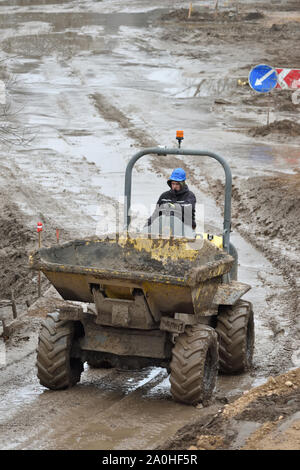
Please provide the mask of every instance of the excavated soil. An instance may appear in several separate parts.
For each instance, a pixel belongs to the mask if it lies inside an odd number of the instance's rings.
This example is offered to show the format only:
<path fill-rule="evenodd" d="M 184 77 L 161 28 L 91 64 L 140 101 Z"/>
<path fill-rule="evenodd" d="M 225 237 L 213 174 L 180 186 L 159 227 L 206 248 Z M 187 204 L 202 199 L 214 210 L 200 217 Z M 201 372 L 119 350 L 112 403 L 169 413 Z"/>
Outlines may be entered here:
<path fill-rule="evenodd" d="M 19 300 L 29 299 L 32 301 L 36 294 L 36 274 L 29 270 L 28 265 L 28 255 L 33 246 L 36 241 L 32 231 L 24 225 L 18 207 L 8 201 L 2 191 L 0 198 L 1 202 L 0 231 L 1 246 L 0 253 L 0 298 L 10 299 L 11 295 L 11 289 L 13 289 L 15 297 Z"/>
<path fill-rule="evenodd" d="M 255 229 L 255 235 L 260 235 L 264 236 L 268 239 L 273 239 L 277 238 L 290 249 L 298 250 L 300 243 L 300 173 L 294 174 L 283 174 L 276 176 L 263 176 L 255 178 L 249 178 L 240 186 L 235 182 L 233 186 L 233 194 L 235 207 L 233 212 L 233 216 L 236 222 L 236 227 L 239 224 L 238 219 L 241 217 L 250 220 Z M 250 217 L 242 212 L 247 211 L 247 206 Z"/>
<path fill-rule="evenodd" d="M 194 423 L 186 426 L 178 431 L 173 439 L 165 442 L 160 448 L 178 450 L 184 449 L 195 450 L 219 450 L 223 449 L 254 450 L 298 450 L 300 442 L 300 415 L 299 411 L 300 401 L 299 389 L 300 385 L 300 369 L 275 377 L 270 377 L 266 383 L 244 393 L 242 397 L 220 408 L 217 412 L 198 420 Z"/>
<path fill-rule="evenodd" d="M 0 238 L 1 242 L 0 255 L 0 299 L 10 299 L 13 290 L 13 295 L 22 309 L 26 308 L 25 304 L 30 305 L 36 300 L 38 293 L 38 277 L 37 272 L 30 269 L 29 264 L 29 254 L 38 248 L 38 235 L 36 230 L 36 226 L 29 227 L 25 217 L 20 210 L 17 204 L 12 202 L 9 194 L 5 191 L 1 191 L 0 196 Z M 55 244 L 55 229 L 51 226 L 51 222 L 47 220 L 46 228 L 41 235 L 42 246 L 49 246 Z M 47 279 L 41 275 L 41 293 L 46 291 L 50 285 Z M 64 236 L 69 237 L 68 232 L 64 230 Z"/>
<path fill-rule="evenodd" d="M 233 227 L 237 229 L 256 246 L 274 263 L 279 264 L 295 290 L 293 294 L 295 296 L 298 308 L 299 284 L 297 287 L 297 279 L 299 275 L 300 237 L 300 173 L 293 174 L 278 174 L 278 176 L 261 176 L 239 180 L 234 177 L 232 213 Z M 211 182 L 210 189 L 218 194 L 218 201 L 221 205 L 223 201 L 223 186 L 221 182 Z"/>
<path fill-rule="evenodd" d="M 300 35 L 299 24 L 298 5 L 285 1 L 285 5 L 268 5 L 268 12 L 264 5 L 257 4 L 256 11 L 242 12 L 233 8 L 226 10 L 200 12 L 195 9 L 190 18 L 188 18 L 188 9 L 179 9 L 163 15 L 160 20 L 168 25 L 176 23 L 177 31 L 171 29 L 163 35 L 165 39 L 178 40 L 179 30 L 181 36 L 179 41 L 184 42 L 188 40 L 191 46 L 189 55 L 196 57 L 192 46 L 197 42 L 199 49 L 205 45 L 215 42 L 215 46 L 244 43 L 248 45 L 252 42 L 253 46 L 261 45 L 260 51 L 261 59 L 257 57 L 257 63 L 268 63 L 273 55 L 280 67 L 290 67 L 290 63 L 299 64 L 299 49 L 290 46 L 290 42 L 298 40 Z M 280 19 L 276 16 L 281 8 L 285 10 Z M 201 52 L 197 52 L 199 59 Z M 290 8 L 291 14 L 287 13 Z"/>
<path fill-rule="evenodd" d="M 265 125 L 249 130 L 249 135 L 255 137 L 260 136 L 264 136 L 276 133 L 283 134 L 287 136 L 294 137 L 300 136 L 300 124 L 287 119 L 280 121 L 275 121 L 267 125 Z"/>

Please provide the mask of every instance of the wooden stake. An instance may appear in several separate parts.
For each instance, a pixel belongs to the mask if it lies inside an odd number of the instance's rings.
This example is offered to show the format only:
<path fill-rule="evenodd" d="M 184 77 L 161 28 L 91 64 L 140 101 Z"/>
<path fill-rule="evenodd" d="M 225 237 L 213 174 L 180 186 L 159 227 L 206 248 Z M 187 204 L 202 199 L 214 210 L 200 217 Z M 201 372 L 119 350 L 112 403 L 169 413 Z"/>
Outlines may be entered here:
<path fill-rule="evenodd" d="M 17 311 L 15 302 L 14 293 L 13 289 L 11 289 L 11 299 L 12 305 L 13 317 L 14 319 L 17 318 Z"/>
<path fill-rule="evenodd" d="M 192 12 L 192 3 L 190 3 L 188 15 L 188 20 L 191 16 Z"/>

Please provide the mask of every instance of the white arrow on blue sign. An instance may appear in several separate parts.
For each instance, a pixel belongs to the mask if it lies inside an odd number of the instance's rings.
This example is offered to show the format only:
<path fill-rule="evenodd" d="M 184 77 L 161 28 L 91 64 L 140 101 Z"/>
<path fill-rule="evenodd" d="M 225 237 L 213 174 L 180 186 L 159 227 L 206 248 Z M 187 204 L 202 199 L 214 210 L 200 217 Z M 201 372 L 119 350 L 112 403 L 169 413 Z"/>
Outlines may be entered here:
<path fill-rule="evenodd" d="M 272 67 L 264 64 L 261 64 L 256 66 L 250 71 L 248 80 L 251 88 L 258 92 L 263 93 L 269 92 L 276 86 L 277 82 L 277 74 L 276 70 Z"/>

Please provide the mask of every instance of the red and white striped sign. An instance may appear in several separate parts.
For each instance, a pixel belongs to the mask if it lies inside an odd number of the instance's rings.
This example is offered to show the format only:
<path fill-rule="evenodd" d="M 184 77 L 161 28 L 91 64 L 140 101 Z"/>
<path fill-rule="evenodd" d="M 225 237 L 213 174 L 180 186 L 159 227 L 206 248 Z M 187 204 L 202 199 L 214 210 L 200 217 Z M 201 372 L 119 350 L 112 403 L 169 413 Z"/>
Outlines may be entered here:
<path fill-rule="evenodd" d="M 43 224 L 40 222 L 38 222 L 37 225 L 37 232 L 39 232 L 37 233 L 42 232 L 43 228 Z"/>
<path fill-rule="evenodd" d="M 277 84 L 275 88 L 286 89 L 296 89 L 300 88 L 300 69 L 277 68 L 276 68 L 276 71 L 278 75 L 278 79 Z"/>

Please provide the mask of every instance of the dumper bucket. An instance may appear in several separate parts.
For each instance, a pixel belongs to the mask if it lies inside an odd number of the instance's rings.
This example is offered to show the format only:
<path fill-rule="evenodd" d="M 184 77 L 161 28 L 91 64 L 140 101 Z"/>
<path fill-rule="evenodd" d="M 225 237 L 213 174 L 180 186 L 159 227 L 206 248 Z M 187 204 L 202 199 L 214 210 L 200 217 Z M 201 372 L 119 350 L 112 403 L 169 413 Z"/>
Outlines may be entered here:
<path fill-rule="evenodd" d="M 93 287 L 99 285 L 106 297 L 122 299 L 132 299 L 134 289 L 141 289 L 150 303 L 152 301 L 160 305 L 159 310 L 166 311 L 170 310 L 193 312 L 191 296 L 191 291 L 201 284 L 209 289 L 208 282 L 214 280 L 213 285 L 220 283 L 223 275 L 229 272 L 234 261 L 232 257 L 206 240 L 188 239 L 152 239 L 141 235 L 136 238 L 121 237 L 117 240 L 105 239 L 91 239 L 77 240 L 63 244 L 37 250 L 30 257 L 30 265 L 32 269 L 41 270 L 65 300 L 73 300 L 85 302 L 94 302 Z"/>

